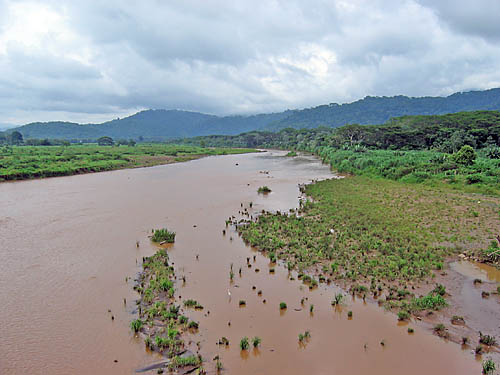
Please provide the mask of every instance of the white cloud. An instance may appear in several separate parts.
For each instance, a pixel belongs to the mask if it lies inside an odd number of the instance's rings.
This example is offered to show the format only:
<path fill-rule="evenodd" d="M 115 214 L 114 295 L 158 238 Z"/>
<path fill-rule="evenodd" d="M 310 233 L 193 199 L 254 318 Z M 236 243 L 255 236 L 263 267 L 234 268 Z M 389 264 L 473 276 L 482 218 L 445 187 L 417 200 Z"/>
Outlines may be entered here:
<path fill-rule="evenodd" d="M 354 100 L 369 95 L 443 95 L 462 90 L 496 87 L 500 82 L 500 47 L 498 43 L 500 32 L 496 20 L 497 0 L 462 1 L 396 0 L 304 1 L 193 1 L 169 2 L 152 0 L 136 2 L 86 0 L 81 2 L 67 0 L 13 1 L 0 0 L 0 123 L 21 123 L 38 120 L 102 121 L 146 108 L 177 108 L 223 114 L 264 112 Z"/>

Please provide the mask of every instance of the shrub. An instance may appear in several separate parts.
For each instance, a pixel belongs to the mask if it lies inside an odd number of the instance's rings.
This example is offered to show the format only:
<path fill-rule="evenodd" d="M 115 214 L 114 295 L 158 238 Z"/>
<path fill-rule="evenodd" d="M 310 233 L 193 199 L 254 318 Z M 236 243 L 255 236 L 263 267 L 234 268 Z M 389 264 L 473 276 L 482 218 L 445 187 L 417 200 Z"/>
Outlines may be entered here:
<path fill-rule="evenodd" d="M 460 150 L 452 155 L 452 159 L 458 164 L 465 165 L 472 165 L 474 162 L 476 158 L 476 154 L 474 150 L 471 146 L 467 145 L 463 145 Z"/>
<path fill-rule="evenodd" d="M 353 312 L 352 311 L 348 311 L 347 315 L 348 315 L 349 318 L 352 318 L 353 314 Z"/>
<path fill-rule="evenodd" d="M 195 321 L 190 321 L 188 325 L 188 328 L 193 329 L 198 329 L 199 327 L 199 323 Z"/>
<path fill-rule="evenodd" d="M 287 308 L 287 304 L 284 302 L 280 302 L 279 306 L 281 310 L 282 310 Z"/>
<path fill-rule="evenodd" d="M 470 185 L 473 184 L 482 182 L 482 176 L 479 174 L 472 174 L 466 176 L 466 183 Z"/>

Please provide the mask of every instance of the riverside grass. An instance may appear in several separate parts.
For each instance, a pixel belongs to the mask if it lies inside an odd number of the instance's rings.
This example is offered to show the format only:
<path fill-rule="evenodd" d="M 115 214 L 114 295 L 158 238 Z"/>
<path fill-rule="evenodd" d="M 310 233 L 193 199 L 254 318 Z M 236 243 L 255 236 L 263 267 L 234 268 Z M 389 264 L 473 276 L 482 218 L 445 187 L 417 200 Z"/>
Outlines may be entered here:
<path fill-rule="evenodd" d="M 217 148 L 205 148 L 194 146 L 158 144 L 140 144 L 135 146 L 108 146 L 86 145 L 54 146 L 8 146 L 0 147 L 0 181 L 19 180 L 79 174 L 105 171 L 128 168 L 143 167 L 187 161 L 210 155 L 221 155 L 257 152 L 253 149 Z"/>
<path fill-rule="evenodd" d="M 315 267 L 328 279 L 344 280 L 351 285 L 367 285 L 363 290 L 380 293 L 383 284 L 390 285 L 398 284 L 403 288 L 433 276 L 433 271 L 443 269 L 445 260 L 459 252 L 486 248 L 500 230 L 500 198 L 455 191 L 443 186 L 441 188 L 365 176 L 354 176 L 346 178 L 323 181 L 306 186 L 305 192 L 313 201 L 305 202 L 300 211 L 300 216 L 292 215 L 265 213 L 254 222 L 238 227 L 244 240 L 267 254 L 273 254 L 279 259 L 285 261 L 300 273 Z M 413 298 L 410 294 L 404 298 Z"/>
<path fill-rule="evenodd" d="M 484 150 L 478 150 L 476 160 L 471 165 L 462 165 L 453 161 L 453 155 L 431 150 L 374 150 L 361 147 L 353 147 L 349 149 L 338 149 L 330 147 L 318 147 L 312 151 L 328 163 L 339 173 L 379 178 L 380 177 L 408 183 L 417 183 L 435 187 L 445 185 L 451 189 L 475 193 L 481 193 L 491 195 L 500 195 L 500 159 L 489 159 Z"/>

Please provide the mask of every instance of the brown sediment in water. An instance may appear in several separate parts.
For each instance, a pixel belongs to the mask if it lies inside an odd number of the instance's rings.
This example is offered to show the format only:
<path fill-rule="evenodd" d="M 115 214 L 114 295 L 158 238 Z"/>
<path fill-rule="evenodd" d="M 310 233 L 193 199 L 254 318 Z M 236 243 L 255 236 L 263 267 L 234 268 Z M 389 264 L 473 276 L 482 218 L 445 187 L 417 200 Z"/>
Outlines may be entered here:
<path fill-rule="evenodd" d="M 162 359 L 146 350 L 142 340 L 134 336 L 129 327 L 130 321 L 137 318 L 132 280 L 140 269 L 142 257 L 152 255 L 157 249 L 148 244 L 147 236 L 153 227 L 165 226 L 177 232 L 176 242 L 168 251 L 177 276 L 186 276 L 186 284 L 179 283 L 177 296 L 196 298 L 206 309 L 186 311 L 186 315 L 200 324 L 198 333 L 186 333 L 186 341 L 200 342 L 200 352 L 213 369 L 213 358 L 218 354 L 227 373 L 350 374 L 355 373 L 384 374 L 420 374 L 424 373 L 457 374 L 480 373 L 480 365 L 472 356 L 464 355 L 456 344 L 448 344 L 416 327 L 414 335 L 408 335 L 405 326 L 398 326 L 392 314 L 384 313 L 380 308 L 349 297 L 345 305 L 335 309 L 330 305 L 335 289 L 323 284 L 311 291 L 298 280 L 290 280 L 287 270 L 277 264 L 274 274 L 253 269 L 268 270 L 268 260 L 244 244 L 232 228 L 225 228 L 224 221 L 244 206 L 253 215 L 262 210 L 286 210 L 297 207 L 298 184 L 330 176 L 329 168 L 311 157 L 279 158 L 283 153 L 265 153 L 207 158 L 183 164 L 5 184 L 0 184 L 2 206 L 0 283 L 9 287 L 0 289 L 0 317 L 3 322 L 0 369 L 1 374 L 34 373 L 65 374 L 69 373 L 124 374 Z M 240 351 L 238 345 L 242 336 L 263 338 L 259 350 Z M 305 347 L 298 344 L 298 333 L 311 331 L 311 338 Z M 274 192 L 266 197 L 257 195 L 257 188 L 267 183 Z M 236 271 L 242 266 L 242 274 L 235 272 L 234 283 L 230 283 L 228 271 L 232 262 Z M 285 314 L 280 315 L 279 304 L 286 301 L 288 308 Z M 223 335 L 229 339 L 230 345 L 216 345 Z M 240 309 L 237 302 L 242 299 L 246 300 L 246 308 Z M 268 170 L 273 179 L 269 179 L 258 170 Z M 352 321 L 347 316 L 348 310 L 354 311 Z M 314 304 L 314 315 L 309 312 L 310 304 Z M 308 298 L 303 307 L 299 302 L 302 298 Z M 245 267 L 248 257 L 253 268 Z"/>

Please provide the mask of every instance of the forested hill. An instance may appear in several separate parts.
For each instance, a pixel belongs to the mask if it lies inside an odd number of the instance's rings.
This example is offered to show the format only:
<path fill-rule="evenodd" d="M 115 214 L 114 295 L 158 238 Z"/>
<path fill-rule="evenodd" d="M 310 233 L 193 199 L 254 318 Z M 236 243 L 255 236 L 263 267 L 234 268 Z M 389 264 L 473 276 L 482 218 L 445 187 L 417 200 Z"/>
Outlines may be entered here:
<path fill-rule="evenodd" d="M 334 103 L 294 112 L 289 116 L 270 125 L 268 130 L 278 130 L 286 128 L 313 128 L 319 126 L 337 127 L 348 124 L 385 124 L 390 118 L 408 115 L 436 115 L 466 111 L 485 110 L 500 110 L 500 88 L 481 91 L 473 91 L 461 93 L 456 93 L 447 97 L 424 97 L 412 98 L 404 96 L 384 97 L 367 97 L 352 103 L 339 105 Z"/>
<path fill-rule="evenodd" d="M 113 138 L 128 138 L 150 141 L 218 134 L 233 135 L 256 130 L 268 130 L 275 131 L 286 128 L 314 128 L 319 126 L 338 127 L 347 124 L 385 124 L 390 118 L 408 115 L 428 115 L 452 113 L 463 111 L 486 110 L 500 110 L 500 88 L 481 91 L 473 91 L 462 93 L 457 93 L 447 97 L 432 97 L 410 98 L 405 96 L 385 97 L 368 97 L 349 104 L 330 104 L 302 110 L 289 110 L 281 113 L 263 114 L 248 116 L 218 116 L 178 110 L 146 110 L 122 119 L 118 119 L 100 124 L 80 124 L 64 122 L 31 123 L 8 131 L 18 130 L 26 138 L 89 139 L 94 140 L 102 136 L 109 136 Z"/>
<path fill-rule="evenodd" d="M 89 124 L 81 125 L 76 123 L 62 122 L 31 123 L 14 129 L 9 129 L 9 132 L 16 130 L 22 133 L 24 138 L 73 139 L 87 139 L 94 140 L 102 136 L 109 136 L 113 138 L 128 138 L 153 141 L 175 138 L 215 134 L 236 134 L 262 128 L 267 125 L 288 116 L 289 112 L 256 115 L 250 116 L 230 116 L 222 117 L 195 112 L 175 110 L 145 110 L 128 117 L 114 120 L 100 124 Z"/>

